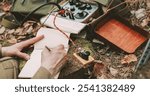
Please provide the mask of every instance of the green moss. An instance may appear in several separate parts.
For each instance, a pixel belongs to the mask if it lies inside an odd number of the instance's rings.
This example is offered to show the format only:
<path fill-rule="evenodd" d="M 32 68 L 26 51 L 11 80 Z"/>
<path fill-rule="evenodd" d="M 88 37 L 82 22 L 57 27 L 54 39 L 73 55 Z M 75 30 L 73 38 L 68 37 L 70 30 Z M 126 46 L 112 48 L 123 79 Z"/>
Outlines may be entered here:
<path fill-rule="evenodd" d="M 69 55 L 70 54 L 76 53 L 79 48 L 81 48 L 90 52 L 92 56 L 95 56 L 95 52 L 91 42 L 82 38 L 77 38 L 79 39 L 75 40 L 75 44 L 77 44 L 75 46 L 71 46 L 69 51 Z"/>

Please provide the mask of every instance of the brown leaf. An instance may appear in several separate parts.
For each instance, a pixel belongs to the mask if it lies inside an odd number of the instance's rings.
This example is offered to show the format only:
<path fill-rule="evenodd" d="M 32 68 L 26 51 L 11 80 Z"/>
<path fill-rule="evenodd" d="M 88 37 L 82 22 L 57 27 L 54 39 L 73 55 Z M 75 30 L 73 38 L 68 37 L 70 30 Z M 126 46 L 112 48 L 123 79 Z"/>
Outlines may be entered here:
<path fill-rule="evenodd" d="M 24 28 L 17 28 L 15 32 L 13 33 L 17 35 L 22 35 L 23 29 Z"/>
<path fill-rule="evenodd" d="M 15 32 L 15 29 L 11 29 L 13 30 L 9 30 L 8 33 L 11 34 Z"/>
<path fill-rule="evenodd" d="M 23 24 L 24 28 L 32 26 L 29 22 L 26 22 Z"/>
<path fill-rule="evenodd" d="M 108 79 L 106 75 L 102 74 L 101 76 L 97 76 L 97 79 Z"/>
<path fill-rule="evenodd" d="M 146 19 L 145 19 L 141 22 L 141 26 L 144 27 L 147 25 L 148 25 L 149 21 Z"/>
<path fill-rule="evenodd" d="M 7 2 L 3 2 L 5 3 L 2 3 L 1 7 L 3 11 L 7 12 L 8 11 L 10 10 L 11 6 L 11 4 Z"/>
<path fill-rule="evenodd" d="M 5 31 L 5 27 L 1 27 L 3 28 L 0 28 L 0 35 L 4 33 Z"/>
<path fill-rule="evenodd" d="M 118 74 L 118 70 L 111 67 L 109 69 L 111 74 L 114 76 L 116 76 Z"/>
<path fill-rule="evenodd" d="M 0 18 L 6 13 L 4 12 L 0 12 Z M 1 28 L 1 24 L 0 26 Z"/>
<path fill-rule="evenodd" d="M 33 27 L 31 25 L 26 32 L 26 33 L 31 34 L 33 29 Z"/>
<path fill-rule="evenodd" d="M 128 55 L 127 55 L 121 60 L 121 64 L 129 64 L 133 62 L 136 62 L 137 60 L 137 59 L 136 55 L 132 54 Z"/>
<path fill-rule="evenodd" d="M 4 36 L 2 35 L 0 35 L 0 40 L 4 40 Z"/>
<path fill-rule="evenodd" d="M 33 29 L 31 24 L 27 22 L 27 24 L 26 22 L 23 28 L 22 35 L 24 35 L 28 33 L 29 31 L 29 34 L 32 30 Z"/>
<path fill-rule="evenodd" d="M 41 27 L 40 23 L 34 23 L 33 26 L 33 28 L 32 32 L 35 33 L 36 33 Z"/>
<path fill-rule="evenodd" d="M 93 72 L 94 76 L 98 77 L 97 76 L 99 77 L 100 76 L 102 75 L 102 71 L 104 67 L 104 64 L 100 63 L 96 63 L 94 66 L 94 68 Z"/>
<path fill-rule="evenodd" d="M 17 39 L 13 38 L 7 41 L 11 44 L 13 44 L 17 43 Z"/>
<path fill-rule="evenodd" d="M 17 39 L 19 40 L 24 39 L 27 37 L 25 36 L 19 36 Z"/>

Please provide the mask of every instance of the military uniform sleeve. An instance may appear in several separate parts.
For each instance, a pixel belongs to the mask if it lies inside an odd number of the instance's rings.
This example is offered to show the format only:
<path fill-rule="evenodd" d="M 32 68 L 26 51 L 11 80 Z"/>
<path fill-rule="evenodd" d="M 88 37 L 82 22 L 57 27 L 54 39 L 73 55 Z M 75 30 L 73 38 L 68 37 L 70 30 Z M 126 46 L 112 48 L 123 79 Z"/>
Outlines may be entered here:
<path fill-rule="evenodd" d="M 2 58 L 2 46 L 0 44 L 0 58 Z"/>
<path fill-rule="evenodd" d="M 52 79 L 52 77 L 49 71 L 43 67 L 40 67 L 39 69 L 33 77 L 32 79 Z"/>

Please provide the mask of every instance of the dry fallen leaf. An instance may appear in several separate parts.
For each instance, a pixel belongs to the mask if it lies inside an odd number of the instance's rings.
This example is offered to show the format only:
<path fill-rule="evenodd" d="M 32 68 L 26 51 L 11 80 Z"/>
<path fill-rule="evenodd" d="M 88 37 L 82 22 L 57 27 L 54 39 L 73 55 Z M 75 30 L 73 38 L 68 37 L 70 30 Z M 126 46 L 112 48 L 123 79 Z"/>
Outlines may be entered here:
<path fill-rule="evenodd" d="M 146 9 L 142 8 L 140 9 L 138 9 L 135 13 L 136 18 L 139 19 L 145 16 L 146 14 Z"/>
<path fill-rule="evenodd" d="M 105 76 L 107 75 L 102 74 L 101 76 L 97 76 L 97 79 L 109 79 Z"/>
<path fill-rule="evenodd" d="M 32 26 L 33 25 L 29 22 L 25 22 L 23 25 L 24 28 Z"/>
<path fill-rule="evenodd" d="M 17 40 L 21 40 L 26 38 L 26 36 L 19 36 L 17 39 Z"/>
<path fill-rule="evenodd" d="M 94 66 L 94 68 L 93 72 L 94 76 L 97 76 L 95 77 L 100 76 L 102 75 L 102 71 L 104 67 L 104 64 L 100 63 L 96 63 Z"/>
<path fill-rule="evenodd" d="M 23 30 L 21 35 L 29 34 L 28 33 L 28 32 L 31 33 L 30 31 L 33 29 L 31 24 L 30 23 L 26 23 L 23 28 Z"/>
<path fill-rule="evenodd" d="M 10 10 L 11 6 L 12 5 L 7 2 L 5 2 L 1 4 L 1 9 L 6 12 Z"/>
<path fill-rule="evenodd" d="M 17 39 L 13 38 L 7 41 L 11 44 L 13 44 L 17 43 Z"/>
<path fill-rule="evenodd" d="M 33 29 L 33 27 L 31 25 L 26 32 L 26 33 L 31 34 Z"/>
<path fill-rule="evenodd" d="M 2 35 L 0 35 L 0 40 L 4 40 L 4 36 Z"/>
<path fill-rule="evenodd" d="M 118 70 L 111 67 L 109 69 L 111 74 L 114 76 L 116 76 L 118 74 Z"/>
<path fill-rule="evenodd" d="M 0 12 L 0 18 L 6 13 L 4 12 Z"/>
<path fill-rule="evenodd" d="M 150 1 L 147 0 L 147 7 L 150 7 Z"/>
<path fill-rule="evenodd" d="M 1 27 L 0 30 L 0 35 L 4 33 L 5 31 L 5 27 Z"/>
<path fill-rule="evenodd" d="M 129 64 L 133 62 L 136 62 L 137 60 L 137 59 L 136 55 L 132 54 L 128 55 L 127 55 L 121 60 L 121 64 Z"/>
<path fill-rule="evenodd" d="M 13 33 L 16 34 L 21 33 L 23 30 L 23 28 L 17 28 L 15 32 Z"/>
<path fill-rule="evenodd" d="M 11 29 L 13 30 L 9 30 L 8 33 L 9 34 L 13 34 L 15 31 L 15 29 Z"/>
<path fill-rule="evenodd" d="M 147 25 L 148 25 L 149 21 L 146 19 L 145 19 L 141 22 L 141 26 L 144 27 Z"/>

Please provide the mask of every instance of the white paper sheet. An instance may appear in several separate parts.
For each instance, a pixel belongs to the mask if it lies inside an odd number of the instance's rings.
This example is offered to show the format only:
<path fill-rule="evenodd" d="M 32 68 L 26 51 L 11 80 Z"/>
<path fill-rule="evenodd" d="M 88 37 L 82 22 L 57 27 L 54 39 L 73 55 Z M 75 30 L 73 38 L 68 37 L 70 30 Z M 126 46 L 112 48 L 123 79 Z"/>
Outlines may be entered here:
<path fill-rule="evenodd" d="M 58 27 L 63 31 L 69 33 L 75 34 L 79 34 L 80 31 L 84 28 L 85 28 L 86 24 L 74 21 L 65 19 L 58 17 L 56 19 L 56 23 L 57 27 Z M 56 17 L 54 15 L 50 15 L 47 20 L 47 16 L 41 19 L 41 23 L 44 23 L 44 25 L 51 27 L 55 29 L 53 21 L 54 21 L 54 17 Z M 46 19 L 46 23 L 45 21 Z"/>
<path fill-rule="evenodd" d="M 45 46 L 50 47 L 48 48 L 53 48 L 59 46 L 57 45 L 63 44 L 65 47 L 67 52 L 69 48 L 68 46 L 68 42 L 69 42 L 68 38 L 61 33 L 57 30 L 48 28 L 43 28 L 39 29 L 39 30 L 37 34 L 37 36 L 40 35 L 44 35 L 44 39 L 43 39 L 35 44 L 34 45 L 34 49 L 32 53 L 31 52 L 30 60 L 27 61 L 27 62 L 21 71 L 18 77 L 21 78 L 32 78 L 38 70 L 40 68 L 41 64 L 41 54 Z M 71 35 L 69 33 L 65 33 L 69 36 Z"/>

